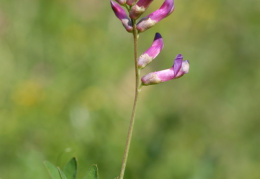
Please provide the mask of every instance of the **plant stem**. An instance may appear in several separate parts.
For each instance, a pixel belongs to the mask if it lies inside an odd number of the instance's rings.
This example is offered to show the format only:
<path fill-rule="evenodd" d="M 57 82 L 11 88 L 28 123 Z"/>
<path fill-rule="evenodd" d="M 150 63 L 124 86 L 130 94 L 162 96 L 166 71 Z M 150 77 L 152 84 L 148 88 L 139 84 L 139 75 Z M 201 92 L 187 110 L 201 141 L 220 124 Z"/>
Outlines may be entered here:
<path fill-rule="evenodd" d="M 128 133 L 125 149 L 122 164 L 119 179 L 123 179 L 126 165 L 129 151 L 130 147 L 133 130 L 135 118 L 136 107 L 139 93 L 140 93 L 139 82 L 140 84 L 140 70 L 137 65 L 138 61 L 137 52 L 137 47 L 138 33 L 136 27 L 136 21 L 132 19 L 133 27 L 134 48 L 134 52 L 135 70 L 136 83 L 135 86 L 135 95 L 133 107 L 130 123 Z"/>

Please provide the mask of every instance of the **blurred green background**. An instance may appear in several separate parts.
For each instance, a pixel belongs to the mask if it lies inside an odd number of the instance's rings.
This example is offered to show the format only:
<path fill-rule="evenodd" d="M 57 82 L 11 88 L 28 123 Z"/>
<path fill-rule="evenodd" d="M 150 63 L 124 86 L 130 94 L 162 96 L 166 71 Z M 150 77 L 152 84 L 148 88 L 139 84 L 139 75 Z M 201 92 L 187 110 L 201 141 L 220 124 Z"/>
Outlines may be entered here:
<path fill-rule="evenodd" d="M 79 159 L 79 176 L 83 176 L 90 164 L 98 164 L 101 179 L 112 179 L 119 175 L 134 95 L 134 71 L 132 35 L 126 32 L 112 11 L 108 0 L 0 0 L 0 179 L 28 178 L 47 179 L 48 175 L 42 161 L 48 160 L 62 167 L 74 155 Z M 154 62 L 142 74 L 171 67 L 176 54 L 182 53 L 185 59 L 190 60 L 190 72 L 181 79 L 143 88 L 138 106 L 135 130 L 126 171 L 125 179 L 260 179 L 260 173 L 260 49 L 260 2 L 255 0 L 244 1 L 240 0 L 200 0 L 194 1 L 188 0 L 176 1 L 174 13 L 151 29 L 139 36 L 139 55 L 151 45 L 155 32 L 160 32 L 164 38 L 164 49 Z M 163 0 L 153 2 L 147 13 L 159 8 Z"/>

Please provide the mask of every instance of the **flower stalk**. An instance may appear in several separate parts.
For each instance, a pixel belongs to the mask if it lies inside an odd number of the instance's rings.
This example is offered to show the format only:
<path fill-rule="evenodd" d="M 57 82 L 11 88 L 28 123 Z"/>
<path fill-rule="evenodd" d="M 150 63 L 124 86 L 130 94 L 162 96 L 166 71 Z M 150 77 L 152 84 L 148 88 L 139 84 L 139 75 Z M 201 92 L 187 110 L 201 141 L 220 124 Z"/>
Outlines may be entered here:
<path fill-rule="evenodd" d="M 121 169 L 119 179 L 123 179 L 126 165 L 128 157 L 130 147 L 132 136 L 134 126 L 136 109 L 139 93 L 141 92 L 140 81 L 140 70 L 138 67 L 138 58 L 137 54 L 138 34 L 136 27 L 136 22 L 133 18 L 132 20 L 133 28 L 134 50 L 134 54 L 135 70 L 135 96 L 134 101 L 131 118 L 129 126 L 127 139 L 124 154 Z"/>

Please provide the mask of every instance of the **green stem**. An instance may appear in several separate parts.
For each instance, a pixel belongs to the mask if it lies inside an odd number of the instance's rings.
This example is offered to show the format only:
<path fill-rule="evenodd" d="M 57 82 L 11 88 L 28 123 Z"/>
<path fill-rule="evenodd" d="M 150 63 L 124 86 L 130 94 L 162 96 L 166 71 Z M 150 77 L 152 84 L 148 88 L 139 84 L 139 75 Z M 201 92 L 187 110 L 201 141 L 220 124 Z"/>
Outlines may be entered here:
<path fill-rule="evenodd" d="M 135 90 L 135 95 L 133 107 L 130 123 L 128 133 L 125 149 L 122 164 L 119 179 L 123 179 L 127 161 L 129 151 L 130 147 L 133 130 L 135 119 L 136 106 L 137 104 L 138 96 L 140 92 L 141 91 L 139 87 L 140 85 L 140 69 L 139 69 L 137 64 L 138 62 L 137 51 L 137 47 L 138 33 L 136 27 L 136 21 L 132 19 L 133 27 L 134 48 L 134 52 L 135 68 L 135 75 L 136 79 Z"/>

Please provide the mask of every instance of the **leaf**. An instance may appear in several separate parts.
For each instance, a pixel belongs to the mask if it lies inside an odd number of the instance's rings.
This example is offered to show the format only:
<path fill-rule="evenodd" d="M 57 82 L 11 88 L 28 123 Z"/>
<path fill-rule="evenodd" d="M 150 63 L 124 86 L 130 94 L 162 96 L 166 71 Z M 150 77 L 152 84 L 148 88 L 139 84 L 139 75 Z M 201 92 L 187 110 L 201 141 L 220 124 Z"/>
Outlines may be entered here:
<path fill-rule="evenodd" d="M 67 179 L 67 178 L 63 171 L 59 168 L 58 168 L 60 179 Z"/>
<path fill-rule="evenodd" d="M 75 157 L 73 157 L 65 166 L 63 171 L 67 178 L 68 179 L 76 179 L 77 171 L 77 161 Z"/>
<path fill-rule="evenodd" d="M 85 177 L 83 178 L 86 179 L 98 179 L 98 170 L 97 165 L 92 165 L 91 169 L 90 167 Z"/>
<path fill-rule="evenodd" d="M 51 163 L 47 161 L 44 162 L 46 169 L 47 167 L 48 172 L 52 179 L 60 179 L 60 176 L 59 171 L 57 167 Z"/>

